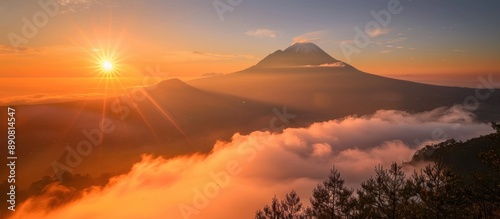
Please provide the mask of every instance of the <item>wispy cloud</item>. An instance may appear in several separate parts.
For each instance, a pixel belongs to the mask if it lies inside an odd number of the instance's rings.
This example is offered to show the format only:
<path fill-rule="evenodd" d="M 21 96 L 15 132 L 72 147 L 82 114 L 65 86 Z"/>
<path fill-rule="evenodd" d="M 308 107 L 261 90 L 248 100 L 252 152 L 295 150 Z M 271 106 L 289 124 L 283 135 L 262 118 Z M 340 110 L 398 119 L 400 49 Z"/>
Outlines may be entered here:
<path fill-rule="evenodd" d="M 258 59 L 254 55 L 248 54 L 237 54 L 221 53 L 201 51 L 171 51 L 164 53 L 159 61 L 175 62 L 196 61 L 210 60 L 213 61 L 221 60 L 244 59 L 253 60 Z"/>
<path fill-rule="evenodd" d="M 344 67 L 346 66 L 345 63 L 339 61 L 339 62 L 332 63 L 322 64 L 321 63 L 320 67 Z"/>
<path fill-rule="evenodd" d="M 342 41 L 338 41 L 337 44 L 342 44 L 353 45 L 354 44 L 354 40 L 340 40 Z"/>
<path fill-rule="evenodd" d="M 374 28 L 376 29 L 372 29 L 367 32 L 368 35 L 373 38 L 390 33 L 391 29 L 387 28 Z"/>
<path fill-rule="evenodd" d="M 84 54 L 85 51 L 80 48 L 72 46 L 66 46 L 60 45 L 40 47 L 23 46 L 15 47 L 8 45 L 0 45 L 0 57 L 3 56 L 8 58 L 23 59 L 29 59 L 34 60 L 32 59 L 40 60 L 45 59 L 49 56 L 67 56 L 70 54 L 74 55 L 77 54 Z"/>
<path fill-rule="evenodd" d="M 115 7 L 119 5 L 119 1 L 117 0 L 57 0 L 60 6 L 60 13 L 72 13 L 86 10 L 91 9 L 95 7 Z"/>
<path fill-rule="evenodd" d="M 0 45 L 0 55 L 3 54 L 18 54 L 35 53 L 40 52 L 40 49 L 38 49 L 31 47 L 27 47 L 23 46 L 15 47 L 8 45 Z"/>
<path fill-rule="evenodd" d="M 248 59 L 254 59 L 256 58 L 252 55 L 234 54 L 228 54 L 212 53 L 200 51 L 193 51 L 193 54 L 210 58 L 211 59 L 218 59 L 216 60 L 229 59 L 241 58 Z"/>
<path fill-rule="evenodd" d="M 209 73 L 205 73 L 200 76 L 205 77 L 213 77 L 225 75 L 222 73 L 217 73 L 211 72 Z"/>
<path fill-rule="evenodd" d="M 387 41 L 384 43 L 391 44 L 400 43 L 405 41 L 409 39 L 405 37 L 397 37 L 399 38 L 395 38 Z"/>
<path fill-rule="evenodd" d="M 346 66 L 345 63 L 338 61 L 340 62 L 330 63 L 326 63 L 318 65 L 314 65 L 298 66 L 299 67 L 326 67 L 341 68 Z"/>
<path fill-rule="evenodd" d="M 306 33 L 299 36 L 294 37 L 293 40 L 292 44 L 295 43 L 300 43 L 313 42 L 317 42 L 324 38 L 328 32 L 328 30 L 320 30 L 322 31 L 318 31 L 310 32 Z"/>
<path fill-rule="evenodd" d="M 39 93 L 35 94 L 32 94 L 12 97 L 0 99 L 0 105 L 28 105 L 46 103 L 52 103 L 65 102 L 75 100 L 80 100 L 92 98 L 101 98 L 105 96 L 104 94 L 98 93 L 77 94 L 67 95 L 54 95 L 43 93 Z"/>
<path fill-rule="evenodd" d="M 248 35 L 261 38 L 276 38 L 278 34 L 276 31 L 269 29 L 258 29 L 254 30 L 250 30 L 244 33 L 247 35 Z"/>

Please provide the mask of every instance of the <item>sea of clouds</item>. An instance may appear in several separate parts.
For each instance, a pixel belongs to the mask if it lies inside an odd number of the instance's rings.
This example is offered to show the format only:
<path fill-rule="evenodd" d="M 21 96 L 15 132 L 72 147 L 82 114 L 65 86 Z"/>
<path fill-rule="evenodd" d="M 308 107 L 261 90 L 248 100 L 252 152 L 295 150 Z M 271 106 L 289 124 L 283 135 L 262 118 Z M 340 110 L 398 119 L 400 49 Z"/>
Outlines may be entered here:
<path fill-rule="evenodd" d="M 274 133 L 257 131 L 247 135 L 235 134 L 230 142 L 217 142 L 211 153 L 177 157 L 169 159 L 144 154 L 141 162 L 136 163 L 128 173 L 112 178 L 108 185 L 79 191 L 56 184 L 49 185 L 42 195 L 30 198 L 18 208 L 12 218 L 86 218 L 216 218 L 220 219 L 253 218 L 255 211 L 268 204 L 275 194 L 279 199 L 294 188 L 307 205 L 313 188 L 327 177 L 329 171 L 334 165 L 340 172 L 348 187 L 356 187 L 374 173 L 374 167 L 379 164 L 386 166 L 395 161 L 400 162 L 409 161 L 416 150 L 426 144 L 433 143 L 452 138 L 464 140 L 493 132 L 489 124 L 475 122 L 473 114 L 458 107 L 436 109 L 428 112 L 412 114 L 406 112 L 381 110 L 370 116 L 357 117 L 353 116 L 340 119 L 316 123 L 308 127 L 286 129 L 281 133 Z M 63 197 L 76 197 L 75 200 L 58 207 L 56 202 Z"/>

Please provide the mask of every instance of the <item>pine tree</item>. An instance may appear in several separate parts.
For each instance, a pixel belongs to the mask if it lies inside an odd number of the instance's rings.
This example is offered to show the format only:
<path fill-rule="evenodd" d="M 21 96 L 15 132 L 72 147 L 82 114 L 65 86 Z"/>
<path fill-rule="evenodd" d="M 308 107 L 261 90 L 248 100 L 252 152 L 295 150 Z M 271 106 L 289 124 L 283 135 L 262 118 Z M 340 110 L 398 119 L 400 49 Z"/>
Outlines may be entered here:
<path fill-rule="evenodd" d="M 475 173 L 472 178 L 473 178 L 472 182 L 467 186 L 470 188 L 470 195 L 472 199 L 472 203 L 477 213 L 474 217 L 489 218 L 495 218 L 499 216 L 494 213 L 496 212 L 500 212 L 500 124 L 493 122 L 491 127 L 497 132 L 489 136 L 493 141 L 488 150 L 484 151 L 478 155 L 479 160 L 486 166 L 484 171 Z"/>
<path fill-rule="evenodd" d="M 284 218 L 287 219 L 297 219 L 302 213 L 303 207 L 300 198 L 294 190 L 293 189 L 290 193 L 286 194 L 285 198 L 281 203 Z"/>
<path fill-rule="evenodd" d="M 377 166 L 375 169 L 375 178 L 372 177 L 368 180 L 362 183 L 361 188 L 358 192 L 359 199 L 358 210 L 361 216 L 371 217 L 400 218 L 406 214 L 409 210 L 409 201 L 410 196 L 407 192 L 407 182 L 405 174 L 402 169 L 402 165 L 395 163 L 393 163 L 389 169 L 385 169 L 381 166 Z"/>
<path fill-rule="evenodd" d="M 333 167 L 327 180 L 320 184 L 313 190 L 313 194 L 310 200 L 315 216 L 319 218 L 319 219 L 328 218 L 332 219 L 337 218 L 349 218 L 353 213 L 353 209 L 354 207 L 352 195 L 353 191 L 352 189 L 347 189 L 344 185 L 344 181 L 341 177 L 339 172 Z"/>
<path fill-rule="evenodd" d="M 432 215 L 432 218 L 449 218 L 454 213 L 459 211 L 461 203 L 459 181 L 458 177 L 448 168 L 447 168 L 443 162 L 437 162 L 432 165 L 428 165 L 418 173 L 416 172 L 412 175 L 410 183 L 411 189 L 420 201 L 424 210 L 429 216 Z"/>
<path fill-rule="evenodd" d="M 282 219 L 283 217 L 283 212 L 281 204 L 276 197 L 277 196 L 274 196 L 271 203 L 271 206 L 267 205 L 262 209 L 264 210 L 258 210 L 256 213 L 256 219 Z"/>
<path fill-rule="evenodd" d="M 300 198 L 296 192 L 293 190 L 285 195 L 285 199 L 280 202 L 275 196 L 272 200 L 271 206 L 267 205 L 262 209 L 256 212 L 255 218 L 258 219 L 299 219 L 303 218 L 303 205 L 301 202 Z"/>

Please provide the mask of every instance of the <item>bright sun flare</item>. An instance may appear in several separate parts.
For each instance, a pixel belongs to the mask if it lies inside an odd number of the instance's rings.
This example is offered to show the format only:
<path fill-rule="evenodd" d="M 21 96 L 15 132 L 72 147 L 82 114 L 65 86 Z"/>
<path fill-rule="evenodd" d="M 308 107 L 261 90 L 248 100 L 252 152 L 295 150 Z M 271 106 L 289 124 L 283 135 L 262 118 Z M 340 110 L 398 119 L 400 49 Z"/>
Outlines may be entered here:
<path fill-rule="evenodd" d="M 102 63 L 102 67 L 104 71 L 109 71 L 113 70 L 113 64 L 109 61 L 105 61 Z"/>
<path fill-rule="evenodd" d="M 99 74 L 99 76 L 104 77 L 117 77 L 123 69 L 122 68 L 121 61 L 118 57 L 117 53 L 113 51 L 105 51 L 96 49 L 92 51 L 91 55 L 93 60 L 94 65 L 92 67 L 94 68 L 95 72 Z"/>

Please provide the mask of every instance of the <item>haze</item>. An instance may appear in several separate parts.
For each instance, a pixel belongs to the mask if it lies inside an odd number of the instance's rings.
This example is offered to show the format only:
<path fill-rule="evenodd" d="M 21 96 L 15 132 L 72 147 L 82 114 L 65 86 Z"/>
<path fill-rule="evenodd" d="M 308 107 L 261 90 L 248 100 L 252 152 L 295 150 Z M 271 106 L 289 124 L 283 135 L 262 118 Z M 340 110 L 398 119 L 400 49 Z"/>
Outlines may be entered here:
<path fill-rule="evenodd" d="M 478 2 L 463 0 L 424 1 L 398 0 L 276 0 L 147 0 L 47 0 L 25 1 L 0 0 L 0 134 L 0 141 L 15 158 L 2 155 L 1 160 L 9 164 L 0 168 L 0 190 L 3 194 L 0 218 L 121 218 L 224 219 L 247 218 L 268 219 L 337 218 L 499 218 L 498 164 L 500 137 L 500 55 L 499 2 L 491 0 Z M 445 186 L 434 186 L 421 170 L 427 165 L 441 175 Z M 397 200 L 378 198 L 385 192 L 398 195 Z M 388 185 L 401 186 L 377 190 Z"/>

